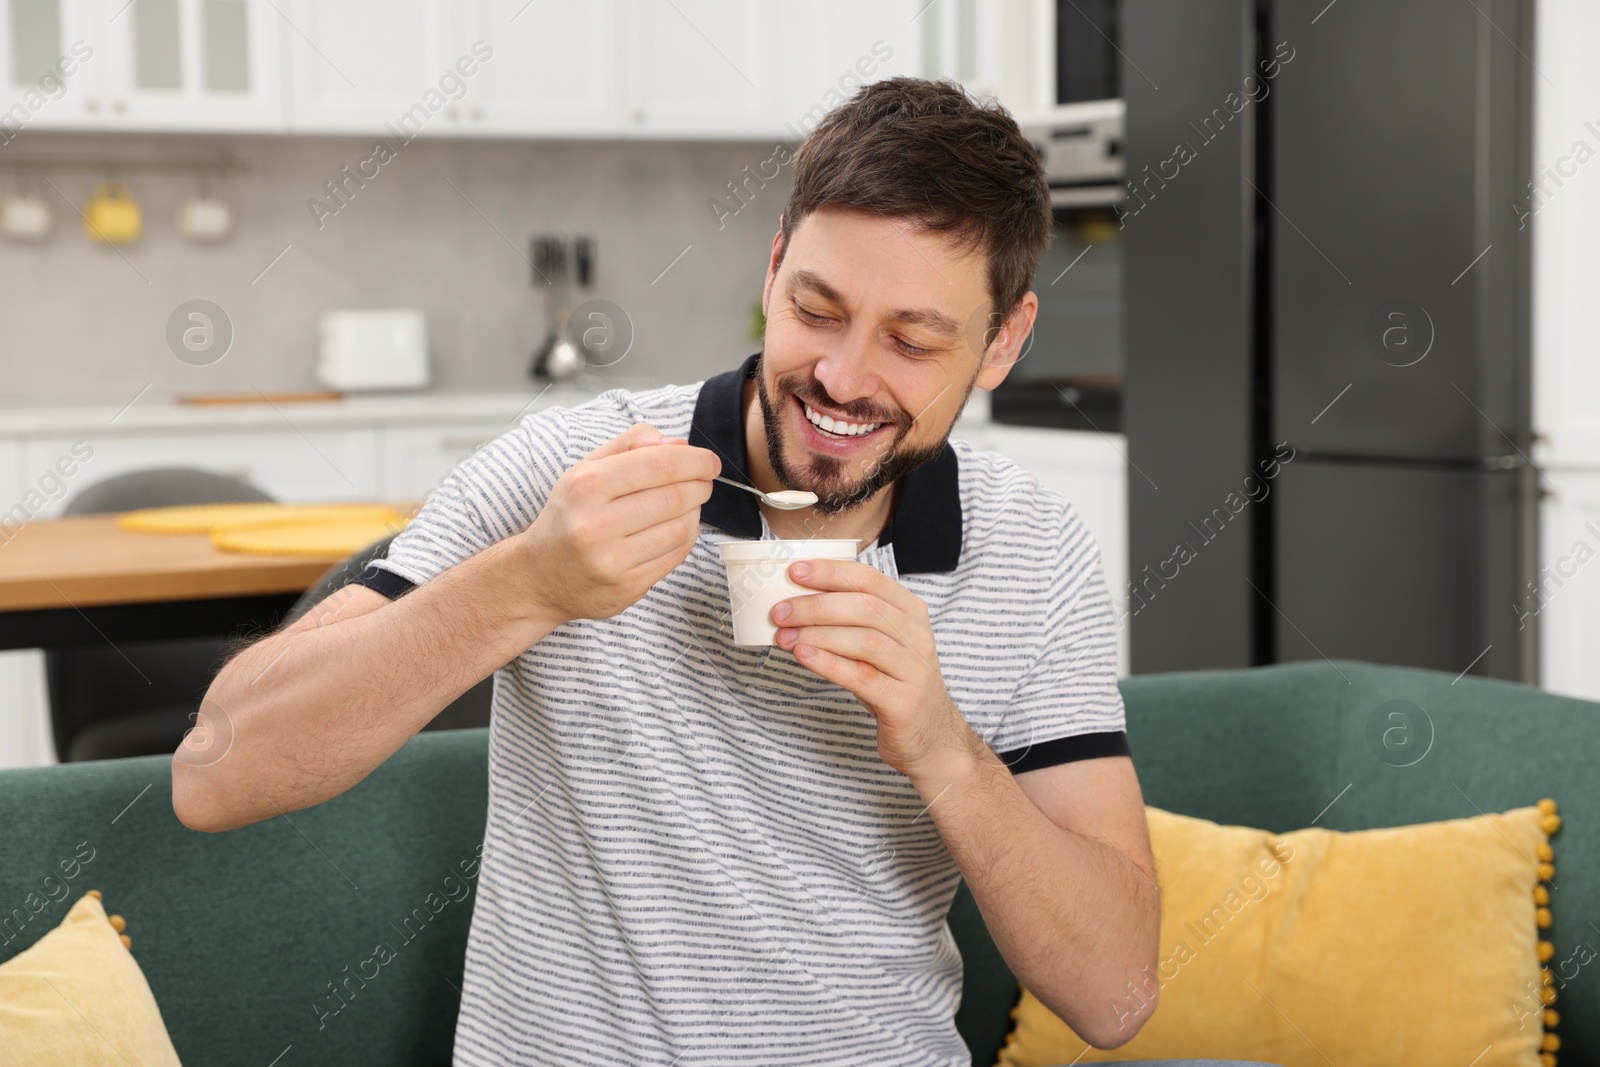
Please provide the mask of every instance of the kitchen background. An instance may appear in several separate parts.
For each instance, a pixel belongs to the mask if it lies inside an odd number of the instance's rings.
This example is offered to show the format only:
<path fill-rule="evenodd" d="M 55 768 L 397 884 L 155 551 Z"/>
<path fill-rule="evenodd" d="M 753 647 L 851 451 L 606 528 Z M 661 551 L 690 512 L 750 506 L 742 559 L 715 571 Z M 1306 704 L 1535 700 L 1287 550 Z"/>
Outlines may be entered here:
<path fill-rule="evenodd" d="M 285 501 L 418 498 L 471 449 L 539 406 L 580 403 L 604 389 L 696 381 L 754 349 L 753 316 L 796 142 L 826 109 L 866 81 L 902 73 L 951 78 L 1010 107 L 1047 158 L 1057 212 L 1056 241 L 1039 274 L 1042 316 L 1030 355 L 996 395 L 974 394 L 955 434 L 1010 455 L 1075 503 L 1099 541 L 1118 610 L 1122 672 L 1349 655 L 1506 677 L 1600 699 L 1600 569 L 1582 566 L 1600 550 L 1600 371 L 1588 352 L 1600 205 L 1600 75 L 1591 62 L 1600 13 L 1582 0 L 1418 1 L 1405 21 L 1374 0 L 868 0 L 466 0 L 0 0 L 0 511 L 26 501 L 29 517 L 56 515 L 89 483 L 146 466 L 197 465 L 243 477 Z M 1433 513 L 1423 541 L 1386 549 L 1385 532 L 1346 509 L 1304 508 L 1288 477 L 1193 563 L 1166 573 L 1172 543 L 1243 481 L 1292 419 L 1334 436 L 1366 387 L 1336 397 L 1344 357 L 1364 361 L 1351 383 L 1396 365 L 1355 334 L 1318 353 L 1296 339 L 1321 335 L 1317 267 L 1339 235 L 1375 248 L 1383 218 L 1430 217 L 1489 259 L 1454 262 L 1437 289 L 1462 301 L 1461 322 L 1505 321 L 1502 379 L 1461 382 L 1498 425 L 1483 450 L 1522 456 L 1532 493 L 1497 556 L 1476 554 L 1483 511 L 1466 495 Z M 326 362 L 325 313 L 412 308 L 425 323 L 426 379 L 409 388 L 363 387 L 364 359 Z M 1362 47 L 1378 35 L 1478 80 L 1498 110 L 1493 144 L 1441 116 L 1415 115 L 1403 68 Z M 1299 108 L 1347 98 L 1327 70 L 1374 86 L 1364 127 L 1439 149 L 1383 160 L 1277 135 Z M 40 652 L 0 652 L 0 766 L 55 760 Z M 1412 628 L 1424 638 L 1362 645 L 1368 623 L 1307 577 L 1327 565 L 1428 610 Z M 1389 167 L 1413 201 L 1324 215 L 1276 195 L 1323 167 L 1382 186 Z M 559 311 L 590 299 L 605 355 L 562 382 L 529 370 Z M 588 289 L 566 300 L 537 275 L 539 236 L 588 237 L 595 255 Z M 1270 97 L 1239 109 L 1226 137 L 1205 120 L 1282 41 L 1292 50 Z M 138 238 L 111 246 L 86 237 L 84 211 L 117 210 L 122 182 L 142 215 Z M 310 392 L 332 384 L 344 400 L 197 406 L 197 395 Z M 1199 158 L 1151 183 L 1182 123 L 1204 123 Z M 40 479 L 81 440 L 94 454 L 60 491 Z M 1329 409 L 1300 413 L 1286 384 L 1309 379 Z M 209 301 L 200 349 L 181 344 L 194 300 Z M 1461 597 L 1421 598 L 1400 586 L 1417 573 Z"/>
<path fill-rule="evenodd" d="M 127 401 L 149 383 L 145 401 L 192 393 L 315 389 L 319 315 L 334 308 L 406 307 L 425 313 L 434 389 L 529 391 L 531 357 L 549 329 L 546 298 L 529 262 L 529 236 L 538 233 L 591 235 L 597 246 L 594 293 L 626 309 L 635 333 L 633 349 L 610 373 L 695 381 L 754 350 L 748 331 L 776 221 L 788 191 L 787 167 L 719 226 L 706 201 L 729 198 L 724 184 L 766 160 L 773 146 L 758 143 L 423 140 L 405 146 L 319 227 L 306 201 L 331 203 L 323 184 L 372 155 L 373 141 L 346 137 L 235 138 L 116 135 L 21 136 L 0 155 L 27 146 L 69 159 L 139 161 L 230 159 L 240 170 L 210 187 L 236 213 L 235 233 L 223 242 L 199 245 L 177 234 L 173 214 L 201 185 L 193 174 L 118 169 L 143 208 L 147 231 L 134 246 L 103 248 L 86 239 L 72 209 L 88 201 L 99 173 L 39 171 L 59 232 L 39 246 L 0 245 L 6 280 L 5 346 L 0 386 L 7 402 Z M 171 309 L 196 296 L 215 302 L 231 319 L 235 340 L 225 359 L 194 367 L 173 357 L 164 334 Z"/>
<path fill-rule="evenodd" d="M 540 406 L 582 403 L 604 389 L 694 381 L 730 367 L 759 344 L 755 314 L 770 243 L 787 196 L 792 148 L 827 109 L 868 80 L 901 73 L 950 78 L 1048 121 L 1057 99 L 1053 5 L 1042 3 L 766 3 L 550 0 L 311 3 L 256 0 L 4 0 L 0 23 L 0 279 L 4 282 L 0 402 L 0 512 L 17 501 L 29 519 L 57 516 L 87 484 L 159 465 L 200 467 L 247 480 L 281 500 L 420 499 L 468 452 Z M 1125 572 L 1123 445 L 1117 437 L 993 423 L 984 395 L 970 403 L 961 434 L 1021 457 L 1077 501 L 1103 541 L 1113 582 Z M 48 763 L 59 756 L 42 653 L 0 652 L 0 764 Z M 329 341 L 322 327 L 329 311 L 420 311 L 427 369 L 405 389 L 373 372 L 398 365 L 405 344 L 374 352 Z M 559 314 L 577 304 L 602 309 L 573 322 L 572 336 L 601 340 L 574 377 L 529 373 Z M 536 241 L 555 237 L 570 242 L 583 237 L 593 253 L 588 286 L 567 296 Z M 86 236 L 87 211 L 125 211 L 130 197 L 142 218 L 137 238 L 109 245 Z M 341 388 L 339 401 L 293 402 L 279 394 Z M 64 486 L 51 469 L 91 450 Z M 196 404 L 196 398 L 243 394 L 260 404 Z"/>

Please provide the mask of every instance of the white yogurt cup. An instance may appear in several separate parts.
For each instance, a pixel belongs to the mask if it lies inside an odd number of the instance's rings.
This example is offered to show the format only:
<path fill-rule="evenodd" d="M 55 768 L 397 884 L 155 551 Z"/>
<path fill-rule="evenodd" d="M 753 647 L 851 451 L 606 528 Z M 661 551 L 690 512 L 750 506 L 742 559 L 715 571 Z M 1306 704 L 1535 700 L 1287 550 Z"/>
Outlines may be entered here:
<path fill-rule="evenodd" d="M 770 621 L 771 611 L 778 602 L 795 596 L 813 594 L 819 591 L 796 584 L 788 577 L 788 567 L 797 560 L 814 559 L 855 560 L 859 542 L 853 539 L 769 539 L 720 542 L 718 546 L 720 556 L 727 567 L 735 644 L 741 646 L 774 645 L 778 627 Z"/>

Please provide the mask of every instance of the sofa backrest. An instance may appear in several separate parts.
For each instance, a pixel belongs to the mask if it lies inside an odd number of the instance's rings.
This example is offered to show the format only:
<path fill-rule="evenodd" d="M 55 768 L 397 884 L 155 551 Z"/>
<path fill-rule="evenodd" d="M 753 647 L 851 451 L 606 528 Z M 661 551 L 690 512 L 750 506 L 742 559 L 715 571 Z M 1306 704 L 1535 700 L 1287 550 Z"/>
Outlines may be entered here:
<path fill-rule="evenodd" d="M 182 1063 L 270 1063 L 292 1044 L 286 1065 L 449 1063 L 487 801 L 486 729 L 422 733 L 348 793 L 315 808 L 219 835 L 191 831 L 176 820 L 170 801 L 170 757 L 145 757 L 0 772 L 0 908 L 0 959 L 11 957 L 54 927 L 85 889 L 99 888 L 108 912 L 125 916 L 135 956 L 147 976 Z M 58 863 L 92 855 L 73 879 L 65 882 Z"/>
<path fill-rule="evenodd" d="M 486 730 L 421 733 L 354 789 L 324 805 L 219 836 L 189 831 L 171 813 L 169 758 L 152 757 L 0 772 L 0 961 L 20 952 L 57 924 L 84 889 L 102 889 L 107 910 L 127 917 L 135 949 L 184 1063 L 270 1062 L 291 1044 L 297 1066 L 367 1062 L 402 1065 L 449 1062 L 486 805 Z M 1130 742 L 1148 803 L 1185 814 L 1282 831 L 1310 825 L 1357 829 L 1453 818 L 1523 806 L 1549 795 L 1560 803 L 1565 826 L 1556 837 L 1555 967 L 1586 945 L 1599 945 L 1600 784 L 1600 706 L 1503 683 L 1341 662 L 1135 677 L 1124 681 Z M 958 1022 L 979 1064 L 992 1063 L 1017 989 L 963 885 L 949 920 L 967 964 L 967 986 Z M 1561 982 L 1563 1060 L 1600 1059 L 1600 965 L 1599 958 Z M 93 854 L 69 882 L 58 865 Z M 1395 873 L 1398 892 L 1415 874 Z"/>
<path fill-rule="evenodd" d="M 269 1063 L 291 1044 L 296 1067 L 364 1062 L 398 1065 L 449 1063 L 487 803 L 487 732 L 482 728 L 421 733 L 348 793 L 315 808 L 217 836 L 188 830 L 172 814 L 169 757 L 98 761 L 0 772 L 0 907 L 0 961 L 12 957 L 54 927 L 85 889 L 100 888 L 108 912 L 122 915 L 180 1058 L 185 1063 Z M 1017 989 L 964 884 L 950 915 L 971 984 L 957 1023 L 974 1048 L 998 1049 Z M 70 881 L 61 875 L 76 861 L 81 868 Z"/>

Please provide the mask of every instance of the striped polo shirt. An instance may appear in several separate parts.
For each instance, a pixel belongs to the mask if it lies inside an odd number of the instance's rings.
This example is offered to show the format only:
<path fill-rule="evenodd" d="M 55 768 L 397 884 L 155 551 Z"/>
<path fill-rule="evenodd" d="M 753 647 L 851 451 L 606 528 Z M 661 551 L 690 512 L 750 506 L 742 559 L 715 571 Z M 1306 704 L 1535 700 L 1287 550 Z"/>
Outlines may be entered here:
<path fill-rule="evenodd" d="M 850 692 L 804 668 L 789 650 L 734 645 L 720 541 L 774 537 L 752 495 L 717 483 L 701 512 L 701 531 L 690 556 L 629 609 L 609 619 L 568 622 L 497 672 L 489 737 L 489 808 L 455 1041 L 455 1065 L 842 1065 L 967 1067 L 972 1060 L 952 1021 L 962 995 L 962 962 L 945 920 L 961 874 L 912 782 L 878 755 L 874 719 Z M 976 732 L 1017 772 L 1077 759 L 1127 753 L 1112 608 L 1095 543 L 1071 504 L 1006 458 L 953 439 L 935 458 L 903 478 L 887 528 L 857 556 L 927 602 L 947 690 Z M 758 366 L 758 352 L 736 369 L 694 384 L 644 391 L 608 390 L 590 403 L 535 412 L 454 468 L 382 560 L 356 580 L 394 597 L 533 523 L 561 473 L 640 420 L 721 455 L 724 475 L 748 483 L 741 384 Z"/>

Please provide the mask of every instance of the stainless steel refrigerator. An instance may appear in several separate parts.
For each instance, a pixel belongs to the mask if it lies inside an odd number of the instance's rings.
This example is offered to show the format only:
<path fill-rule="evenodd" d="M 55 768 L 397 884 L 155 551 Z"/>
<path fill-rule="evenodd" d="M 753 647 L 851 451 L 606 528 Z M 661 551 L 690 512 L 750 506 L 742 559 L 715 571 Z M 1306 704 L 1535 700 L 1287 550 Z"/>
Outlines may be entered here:
<path fill-rule="evenodd" d="M 1241 0 L 1125 0 L 1121 21 L 1129 196 L 1122 224 L 1125 270 L 1125 426 L 1129 445 L 1130 588 L 1123 591 L 1136 672 L 1344 657 L 1535 681 L 1536 627 L 1518 607 L 1533 576 L 1538 479 L 1529 457 L 1528 234 L 1517 205 L 1527 205 L 1532 91 L 1531 0 L 1350 0 L 1252 3 Z"/>

